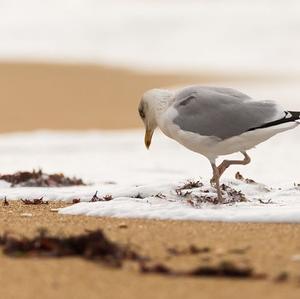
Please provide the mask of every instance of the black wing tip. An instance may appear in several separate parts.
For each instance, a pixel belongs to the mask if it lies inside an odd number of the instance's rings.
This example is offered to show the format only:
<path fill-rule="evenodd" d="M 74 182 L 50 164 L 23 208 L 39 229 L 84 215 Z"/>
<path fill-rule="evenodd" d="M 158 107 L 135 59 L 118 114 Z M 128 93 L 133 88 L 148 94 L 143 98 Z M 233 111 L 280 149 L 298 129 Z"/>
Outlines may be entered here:
<path fill-rule="evenodd" d="M 280 125 L 286 123 L 298 121 L 300 118 L 300 112 L 294 111 L 285 111 L 285 116 L 282 118 L 276 121 L 274 121 L 261 125 L 261 126 L 249 129 L 248 131 L 254 131 L 254 130 L 266 128 L 275 126 Z"/>
<path fill-rule="evenodd" d="M 286 113 L 291 115 L 291 117 L 289 117 L 295 121 L 299 119 L 300 119 L 300 112 L 296 111 L 286 111 Z"/>

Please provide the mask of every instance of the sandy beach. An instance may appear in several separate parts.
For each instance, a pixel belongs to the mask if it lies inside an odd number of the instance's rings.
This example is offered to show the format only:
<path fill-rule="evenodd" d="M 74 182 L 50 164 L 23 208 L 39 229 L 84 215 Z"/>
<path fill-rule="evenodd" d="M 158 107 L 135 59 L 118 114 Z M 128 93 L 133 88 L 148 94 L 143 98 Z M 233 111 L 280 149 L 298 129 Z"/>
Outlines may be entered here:
<path fill-rule="evenodd" d="M 261 279 L 241 279 L 198 277 L 167 277 L 157 274 L 140 274 L 134 264 L 127 264 L 121 269 L 112 269 L 96 262 L 87 261 L 81 258 L 13 258 L 0 254 L 1 263 L 0 274 L 1 297 L 6 298 L 64 298 L 68 297 L 77 298 L 84 296 L 90 298 L 113 298 L 119 297 L 126 298 L 183 298 L 199 298 L 199 293 L 206 298 L 239 298 L 242 291 L 244 298 L 298 298 L 300 293 L 299 282 L 299 258 L 300 246 L 298 237 L 300 230 L 300 225 L 278 224 L 236 224 L 193 222 L 136 220 L 72 216 L 61 216 L 50 209 L 65 206 L 61 203 L 50 203 L 49 205 L 29 206 L 19 202 L 10 202 L 9 206 L 0 206 L 0 232 L 12 232 L 16 235 L 31 237 L 37 234 L 37 229 L 44 228 L 52 235 L 66 236 L 79 234 L 89 230 L 102 229 L 111 240 L 128 245 L 158 262 L 166 263 L 176 269 L 185 269 L 201 264 L 213 264 L 221 260 L 233 262 L 245 262 L 252 266 L 256 272 L 266 275 Z M 173 248 L 182 250 L 191 245 L 210 248 L 210 252 L 191 255 L 173 256 L 168 253 L 168 249 Z M 30 213 L 31 217 L 21 215 Z M 283 274 L 285 278 L 281 280 Z"/>
<path fill-rule="evenodd" d="M 10 201 L 8 206 L 0 205 L 0 234 L 8 232 L 16 236 L 33 237 L 41 227 L 47 230 L 49 234 L 60 236 L 72 236 L 89 230 L 102 229 L 111 240 L 131 246 L 155 261 L 165 263 L 176 269 L 189 268 L 196 265 L 206 263 L 213 264 L 219 261 L 241 262 L 249 264 L 258 273 L 263 274 L 263 279 L 242 279 L 202 277 L 169 277 L 158 274 L 140 274 L 135 265 L 127 264 L 121 269 L 112 269 L 101 264 L 85 260 L 79 257 L 65 258 L 12 258 L 0 253 L 0 276 L 1 298 L 99 298 L 142 298 L 199 298 L 200 295 L 206 298 L 239 298 L 242 293 L 244 298 L 298 298 L 300 293 L 299 283 L 300 279 L 299 264 L 300 245 L 299 240 L 300 225 L 292 224 L 249 224 L 178 221 L 137 220 L 60 215 L 50 209 L 66 206 L 64 202 L 52 202 L 47 205 L 30 206 L 18 201 Z M 197 83 L 208 83 L 234 79 L 214 76 L 161 74 L 149 74 L 89 65 L 62 65 L 2 63 L 0 67 L 0 95 L 2 107 L 6 112 L 2 114 L 0 132 L 10 132 L 43 129 L 120 129 L 141 127 L 136 111 L 137 103 L 143 91 L 153 87 Z M 192 245 L 211 248 L 207 254 L 173 256 L 168 253 L 169 247 L 183 250 Z"/>
<path fill-rule="evenodd" d="M 300 299 L 300 193 L 299 152 L 300 144 L 298 120 L 300 84 L 300 2 L 295 0 L 259 1 L 184 1 L 114 0 L 106 1 L 28 0 L 0 2 L 0 96 L 1 110 L 0 135 L 0 299 L 79 299 L 83 298 L 160 299 L 205 298 L 210 299 Z M 262 138 L 262 126 L 277 133 L 281 120 L 292 121 L 294 129 L 277 135 L 255 148 L 245 148 L 252 161 L 246 166 L 234 165 L 221 177 L 222 203 L 216 201 L 216 188 L 209 183 L 213 172 L 207 158 L 185 148 L 158 130 L 154 133 L 150 151 L 145 150 L 143 125 L 137 110 L 144 91 L 154 88 L 177 88 L 194 84 L 230 87 L 261 101 L 273 100 L 280 105 L 268 117 L 265 109 L 235 108 L 237 101 L 245 97 L 228 90 L 232 111 L 222 110 L 217 93 L 212 108 L 201 106 L 201 111 L 212 123 L 197 124 L 202 114 L 193 115 L 194 108 L 187 114 L 202 137 L 202 127 L 213 129 L 211 136 L 220 136 L 220 129 L 241 129 L 249 117 L 251 125 L 233 135 L 239 145 Z M 188 132 L 177 136 L 180 141 L 186 138 L 194 145 L 198 137 Z M 242 159 L 241 152 L 225 156 L 230 160 Z M 249 140 L 239 137 L 249 130 Z M 224 156 L 219 156 L 216 162 L 220 165 Z"/>

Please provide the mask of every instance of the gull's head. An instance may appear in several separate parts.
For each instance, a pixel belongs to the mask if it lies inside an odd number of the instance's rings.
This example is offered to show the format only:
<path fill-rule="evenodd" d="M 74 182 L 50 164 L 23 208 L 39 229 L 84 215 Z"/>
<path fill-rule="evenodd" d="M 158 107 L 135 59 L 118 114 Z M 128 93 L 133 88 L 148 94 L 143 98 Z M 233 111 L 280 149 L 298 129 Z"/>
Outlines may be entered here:
<path fill-rule="evenodd" d="M 167 90 L 161 89 L 151 89 L 143 94 L 143 95 L 138 108 L 139 114 L 144 124 L 146 132 L 145 133 L 145 144 L 148 150 L 150 146 L 153 134 L 158 125 L 157 120 L 161 113 L 168 107 L 170 102 L 173 97 L 173 93 Z"/>

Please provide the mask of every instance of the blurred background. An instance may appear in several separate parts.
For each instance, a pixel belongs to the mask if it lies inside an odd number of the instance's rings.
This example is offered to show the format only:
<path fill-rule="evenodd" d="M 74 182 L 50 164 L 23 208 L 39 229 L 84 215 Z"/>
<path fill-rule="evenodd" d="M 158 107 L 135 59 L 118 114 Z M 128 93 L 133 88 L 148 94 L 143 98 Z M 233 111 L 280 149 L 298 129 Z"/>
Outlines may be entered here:
<path fill-rule="evenodd" d="M 4 132 L 40 129 L 118 129 L 135 128 L 141 126 L 136 111 L 137 104 L 144 90 L 154 87 L 162 87 L 196 83 L 218 85 L 227 85 L 242 89 L 255 97 L 275 99 L 293 110 L 300 109 L 299 98 L 300 58 L 300 2 L 296 0 L 194 0 L 179 1 L 175 0 L 112 0 L 108 1 L 94 0 L 0 0 L 0 90 L 1 116 L 0 131 Z"/>

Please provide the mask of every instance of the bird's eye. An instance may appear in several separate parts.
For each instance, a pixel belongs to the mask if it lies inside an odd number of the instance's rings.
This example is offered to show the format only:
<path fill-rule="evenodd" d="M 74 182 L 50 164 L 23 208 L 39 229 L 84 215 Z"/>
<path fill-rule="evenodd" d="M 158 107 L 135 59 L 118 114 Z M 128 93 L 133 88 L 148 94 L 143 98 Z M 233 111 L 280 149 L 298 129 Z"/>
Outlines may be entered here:
<path fill-rule="evenodd" d="M 139 109 L 139 114 L 142 119 L 145 119 L 145 114 L 143 110 L 144 109 Z"/>

